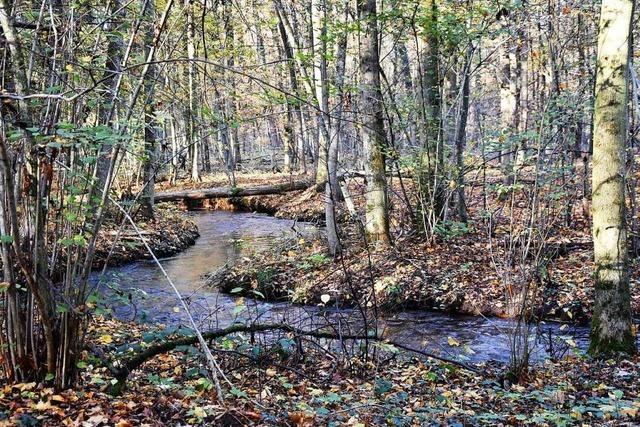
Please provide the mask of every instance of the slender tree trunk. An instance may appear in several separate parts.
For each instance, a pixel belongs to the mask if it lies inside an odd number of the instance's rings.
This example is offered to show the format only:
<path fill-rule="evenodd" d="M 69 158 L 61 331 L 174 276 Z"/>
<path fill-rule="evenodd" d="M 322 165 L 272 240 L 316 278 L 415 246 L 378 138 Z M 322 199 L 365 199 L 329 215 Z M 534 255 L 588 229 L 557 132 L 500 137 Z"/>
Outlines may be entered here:
<path fill-rule="evenodd" d="M 338 179 L 338 153 L 342 130 L 342 116 L 344 108 L 343 101 L 343 95 L 344 75 L 346 63 L 347 33 L 342 33 L 338 42 L 338 48 L 334 82 L 337 92 L 337 106 L 335 115 L 335 119 L 330 121 L 331 125 L 331 137 L 329 141 L 328 154 L 328 184 L 325 189 L 325 213 L 329 251 L 334 257 L 340 253 L 342 249 L 338 233 L 338 227 L 336 217 L 335 207 L 341 196 L 341 191 Z M 348 16 L 347 3 L 345 3 L 345 23 L 347 22 Z"/>
<path fill-rule="evenodd" d="M 513 174 L 512 172 L 514 156 L 512 142 L 518 128 L 513 124 L 518 120 L 517 101 L 517 83 L 519 71 L 516 65 L 516 61 L 517 53 L 513 51 L 513 47 L 508 42 L 510 35 L 506 34 L 501 42 L 500 55 L 500 72 L 499 76 L 500 84 L 500 99 L 501 151 L 499 154 L 499 161 L 504 164 L 505 174 L 505 182 L 508 186 L 512 181 Z M 502 18 L 505 31 L 509 29 L 511 25 L 511 18 L 507 13 Z"/>
<path fill-rule="evenodd" d="M 316 184 L 324 184 L 328 178 L 328 153 L 330 141 L 329 129 L 330 127 L 328 92 L 327 55 L 327 4 L 326 0 L 311 0 L 312 29 L 312 40 L 314 63 L 314 71 L 315 97 L 318 110 L 316 113 L 318 125 L 318 156 L 316 176 Z"/>
<path fill-rule="evenodd" d="M 198 142 L 194 140 L 195 131 L 194 124 L 195 98 L 195 39 L 194 8 L 194 0 L 185 0 L 185 5 L 187 16 L 187 50 L 188 60 L 187 67 L 188 89 L 188 104 L 185 110 L 185 128 L 186 142 L 190 156 L 190 175 L 191 181 L 200 181 L 199 156 L 199 146 Z"/>
<path fill-rule="evenodd" d="M 594 142 L 592 184 L 593 233 L 595 264 L 595 303 L 591 329 L 590 353 L 597 355 L 609 355 L 618 351 L 634 353 L 636 349 L 631 316 L 625 204 L 624 162 L 627 131 L 628 74 L 629 40 L 633 11 L 633 0 L 603 0 L 599 28 L 595 102 L 594 111 Z"/>
<path fill-rule="evenodd" d="M 100 125 L 112 127 L 113 111 L 115 111 L 116 96 L 118 83 L 118 77 L 122 70 L 123 42 L 122 37 L 108 36 L 107 54 L 105 67 L 106 69 L 103 78 L 103 88 L 106 90 L 104 100 L 99 107 L 98 114 L 98 121 Z M 98 190 L 104 187 L 111 161 L 111 157 L 113 147 L 110 143 L 101 146 L 97 162 L 97 176 L 99 181 Z M 105 32 L 112 32 L 116 30 L 119 22 L 124 16 L 121 0 L 111 0 L 110 12 L 115 14 L 105 23 Z"/>
<path fill-rule="evenodd" d="M 287 121 L 284 126 L 285 139 L 283 156 L 284 172 L 289 173 L 294 169 L 295 163 L 295 133 L 292 116 L 293 112 L 290 103 L 287 101 Z M 275 146 L 280 138 L 276 120 L 273 105 L 268 105 L 263 110 L 266 117 L 268 138 L 271 145 Z M 262 65 L 267 63 L 267 56 L 264 39 L 260 25 L 256 24 L 254 30 L 256 41 L 256 49 Z M 285 56 L 288 61 L 287 69 L 292 71 L 295 75 L 295 64 L 293 58 L 293 54 L 286 51 L 286 46 L 284 47 Z M 283 26 L 279 20 L 278 25 L 279 32 L 281 36 L 283 44 L 288 44 L 286 33 L 281 27 Z M 253 17 L 255 22 L 259 23 L 259 17 L 255 12 Z M 296 92 L 291 84 L 292 91 Z M 293 140 L 293 149 L 292 146 L 291 137 Z"/>
<path fill-rule="evenodd" d="M 144 129 L 144 149 L 142 166 L 143 170 L 143 183 L 144 187 L 142 197 L 142 214 L 146 217 L 151 219 L 155 218 L 154 211 L 154 204 L 155 182 L 157 169 L 156 154 L 155 87 L 156 73 L 156 66 L 152 64 L 145 78 Z M 155 19 L 155 8 L 154 1 L 146 1 L 142 12 L 146 22 L 147 28 L 144 42 L 146 46 L 145 57 L 147 54 L 154 37 L 153 28 L 153 23 Z"/>
<path fill-rule="evenodd" d="M 228 89 L 229 87 L 229 94 L 225 99 L 225 110 L 227 118 L 228 135 L 230 140 L 232 152 L 232 166 L 234 170 L 238 169 L 242 163 L 241 146 L 239 138 L 238 128 L 235 123 L 236 113 L 236 104 L 235 75 L 231 72 L 225 72 Z M 224 3 L 224 17 L 225 41 L 224 46 L 227 58 L 226 65 L 230 71 L 235 65 L 235 34 L 232 17 L 232 10 L 230 2 Z"/>
<path fill-rule="evenodd" d="M 399 73 L 402 79 L 405 91 L 404 97 L 408 99 L 405 102 L 411 105 L 411 98 L 415 96 L 415 91 L 413 81 L 411 74 L 411 66 L 407 48 L 405 42 L 399 41 L 396 49 L 397 61 L 400 65 Z M 408 137 L 408 141 L 406 141 L 407 148 L 416 148 L 417 132 L 416 115 L 414 111 L 410 110 L 408 113 L 407 122 L 408 129 L 407 133 Z"/>
<path fill-rule="evenodd" d="M 385 170 L 385 161 L 386 139 L 383 120 L 382 97 L 380 81 L 379 46 L 376 0 L 358 0 L 357 5 L 359 18 L 362 23 L 362 31 L 359 35 L 360 51 L 361 94 L 360 109 L 365 162 L 366 188 L 365 229 L 368 239 L 372 242 L 386 245 L 390 242 Z"/>
<path fill-rule="evenodd" d="M 436 2 L 432 0 L 428 0 L 423 3 L 425 16 L 423 40 L 424 46 L 420 63 L 421 93 L 421 112 L 423 120 L 422 136 L 423 140 L 423 151 L 421 155 L 419 169 L 419 178 L 421 214 L 420 221 L 426 232 L 430 232 L 437 221 L 444 217 L 445 203 L 445 191 L 443 183 L 444 176 L 444 154 L 441 112 L 442 108 L 442 99 L 440 93 L 441 81 L 439 67 L 439 54 L 440 50 L 437 25 L 438 14 Z"/>
<path fill-rule="evenodd" d="M 473 46 L 470 44 L 467 48 L 463 69 L 463 76 L 461 100 L 458 117 L 458 125 L 456 130 L 455 139 L 456 175 L 456 206 L 459 220 L 465 224 L 468 220 L 465 197 L 464 168 L 463 156 L 466 140 L 466 132 L 469 110 L 470 86 L 470 72 L 473 53 Z"/>

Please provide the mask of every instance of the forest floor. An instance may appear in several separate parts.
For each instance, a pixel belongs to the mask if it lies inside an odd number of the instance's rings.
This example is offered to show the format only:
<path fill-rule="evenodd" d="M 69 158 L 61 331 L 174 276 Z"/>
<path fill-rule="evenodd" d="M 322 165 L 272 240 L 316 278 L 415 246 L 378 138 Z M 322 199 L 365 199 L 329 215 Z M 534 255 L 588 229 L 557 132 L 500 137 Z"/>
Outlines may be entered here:
<path fill-rule="evenodd" d="M 409 308 L 434 309 L 457 313 L 510 317 L 517 313 L 523 284 L 529 285 L 533 313 L 540 318 L 585 322 L 589 319 L 593 296 L 593 253 L 589 224 L 583 213 L 589 209 L 578 200 L 570 201 L 571 211 L 570 227 L 564 224 L 566 212 L 563 206 L 556 210 L 550 210 L 542 221 L 552 225 L 545 229 L 545 248 L 541 255 L 538 269 L 531 269 L 535 255 L 520 259 L 525 228 L 522 217 L 529 214 L 526 203 L 519 198 L 500 201 L 495 192 L 487 193 L 488 208 L 484 210 L 482 188 L 472 188 L 469 192 L 468 206 L 470 219 L 467 225 L 450 221 L 438 230 L 433 241 L 427 241 L 415 232 L 404 194 L 408 194 L 409 203 L 414 203 L 411 181 L 394 179 L 390 185 L 391 222 L 393 245 L 383 249 L 368 247 L 364 241 L 361 222 L 350 217 L 342 202 L 336 207 L 344 253 L 334 261 L 326 255 L 326 242 L 321 240 L 288 239 L 280 242 L 273 251 L 255 254 L 211 275 L 210 283 L 227 292 L 272 300 L 289 300 L 296 303 L 317 304 L 325 294 L 331 298 L 329 304 L 351 305 L 356 299 L 376 302 L 381 308 L 391 311 Z M 249 209 L 272 214 L 278 217 L 323 224 L 324 214 L 324 194 L 310 189 L 279 195 L 254 197 L 244 205 Z M 633 258 L 631 275 L 632 307 L 635 315 L 640 315 L 640 264 Z M 364 183 L 356 179 L 350 182 L 349 191 L 361 213 L 364 203 Z M 224 208 L 224 201 L 219 201 L 215 207 Z M 252 183 L 259 182 L 259 177 L 253 175 Z M 487 211 L 491 211 L 491 223 L 487 218 Z M 514 259 L 510 266 L 507 259 Z"/>
<path fill-rule="evenodd" d="M 224 383 L 225 405 L 218 403 L 213 383 L 207 378 L 204 365 L 191 348 L 184 348 L 155 357 L 129 376 L 128 386 L 120 396 L 112 396 L 107 392 L 114 379 L 102 361 L 126 356 L 159 340 L 172 338 L 169 331 L 153 332 L 146 327 L 98 318 L 91 324 L 88 347 L 93 353 L 85 352 L 80 363 L 82 389 L 59 392 L 36 383 L 0 386 L 0 426 L 116 426 L 211 425 L 230 426 L 253 425 L 337 426 L 504 425 L 636 425 L 640 420 L 640 357 L 619 361 L 597 361 L 574 357 L 556 362 L 549 361 L 530 370 L 522 384 L 512 384 L 505 380 L 504 369 L 496 365 L 481 365 L 477 373 L 429 359 L 412 357 L 380 347 L 375 356 L 366 361 L 356 357 L 339 359 L 309 345 L 303 354 L 281 345 L 255 351 L 256 345 L 248 336 L 237 335 L 218 339 L 214 354 L 233 386 Z"/>

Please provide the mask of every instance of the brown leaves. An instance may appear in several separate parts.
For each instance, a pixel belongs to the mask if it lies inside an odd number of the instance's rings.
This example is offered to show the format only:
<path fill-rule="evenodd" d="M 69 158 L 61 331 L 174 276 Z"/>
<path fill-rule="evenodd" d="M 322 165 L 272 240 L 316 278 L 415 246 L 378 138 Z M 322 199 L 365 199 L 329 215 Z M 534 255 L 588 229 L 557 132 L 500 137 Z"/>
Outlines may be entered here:
<path fill-rule="evenodd" d="M 293 412 L 288 415 L 290 421 L 295 425 L 299 427 L 310 427 L 315 425 L 315 415 L 303 412 Z"/>

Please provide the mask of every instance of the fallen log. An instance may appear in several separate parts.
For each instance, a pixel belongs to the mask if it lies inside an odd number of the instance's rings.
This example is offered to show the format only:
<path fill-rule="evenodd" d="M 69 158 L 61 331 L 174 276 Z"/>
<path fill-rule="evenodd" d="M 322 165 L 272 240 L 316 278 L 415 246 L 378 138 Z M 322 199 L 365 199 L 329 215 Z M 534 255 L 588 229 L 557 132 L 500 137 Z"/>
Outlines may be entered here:
<path fill-rule="evenodd" d="M 247 187 L 222 187 L 214 188 L 159 192 L 155 194 L 154 201 L 159 202 L 185 200 L 196 200 L 220 198 L 225 198 L 242 197 L 264 195 L 280 194 L 292 191 L 303 190 L 314 184 L 310 181 L 303 180 L 272 185 L 268 185 Z"/>
<path fill-rule="evenodd" d="M 228 327 L 202 333 L 202 337 L 208 341 L 235 333 L 248 332 L 252 333 L 273 331 L 277 330 L 290 333 L 299 336 L 337 340 L 369 340 L 383 342 L 404 350 L 414 353 L 448 364 L 454 365 L 475 373 L 481 373 L 478 369 L 463 362 L 406 346 L 400 343 L 388 340 L 380 336 L 367 334 L 347 334 L 339 335 L 332 332 L 320 330 L 306 330 L 297 328 L 287 324 L 277 323 L 273 324 L 235 324 Z M 173 350 L 177 348 L 196 344 L 198 340 L 196 336 L 185 336 L 166 341 L 153 345 L 134 355 L 120 362 L 118 367 L 108 363 L 106 365 L 113 375 L 115 380 L 112 385 L 110 393 L 116 395 L 120 394 L 124 388 L 129 375 L 147 361 L 156 356 Z"/>

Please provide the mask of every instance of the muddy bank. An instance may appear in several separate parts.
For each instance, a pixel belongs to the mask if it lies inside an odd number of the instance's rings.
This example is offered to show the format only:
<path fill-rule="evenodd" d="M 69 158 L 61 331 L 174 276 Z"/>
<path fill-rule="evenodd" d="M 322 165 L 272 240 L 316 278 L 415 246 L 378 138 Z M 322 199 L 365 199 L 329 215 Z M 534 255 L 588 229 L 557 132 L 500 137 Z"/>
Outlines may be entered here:
<path fill-rule="evenodd" d="M 183 200 L 176 205 L 182 210 L 223 210 L 227 211 L 264 213 L 278 218 L 289 219 L 317 224 L 324 224 L 324 208 L 322 196 L 314 187 L 306 190 L 291 191 L 283 194 L 222 198 L 199 200 Z M 236 186 L 245 187 L 260 185 L 277 185 L 297 181 L 310 180 L 310 176 L 299 174 L 294 175 L 279 173 L 250 173 L 236 175 Z M 157 191 L 171 190 L 171 191 L 204 189 L 209 188 L 224 187 L 229 185 L 228 177 L 223 174 L 205 175 L 201 182 L 193 183 L 187 180 L 180 181 L 170 186 L 168 182 L 157 183 L 156 187 Z"/>
<path fill-rule="evenodd" d="M 179 203 L 178 207 L 184 211 L 195 210 L 220 210 L 236 212 L 251 212 L 268 214 L 280 219 L 290 219 L 320 225 L 324 225 L 324 206 L 317 201 L 321 196 L 314 187 L 307 190 L 289 192 L 285 194 L 281 194 L 241 197 L 223 198 L 196 200 L 186 200 Z"/>
<path fill-rule="evenodd" d="M 180 210 L 170 204 L 161 204 L 157 206 L 155 221 L 143 221 L 137 222 L 137 226 L 141 229 L 143 236 L 147 241 L 157 257 L 161 258 L 173 255 L 194 244 L 199 235 L 197 226 L 193 221 L 185 217 Z M 110 266 L 115 266 L 143 259 L 150 259 L 151 257 L 141 239 L 131 226 L 126 225 L 118 237 L 121 222 L 110 219 L 103 226 L 98 240 L 94 262 L 94 268 L 102 268 L 106 262 Z"/>

